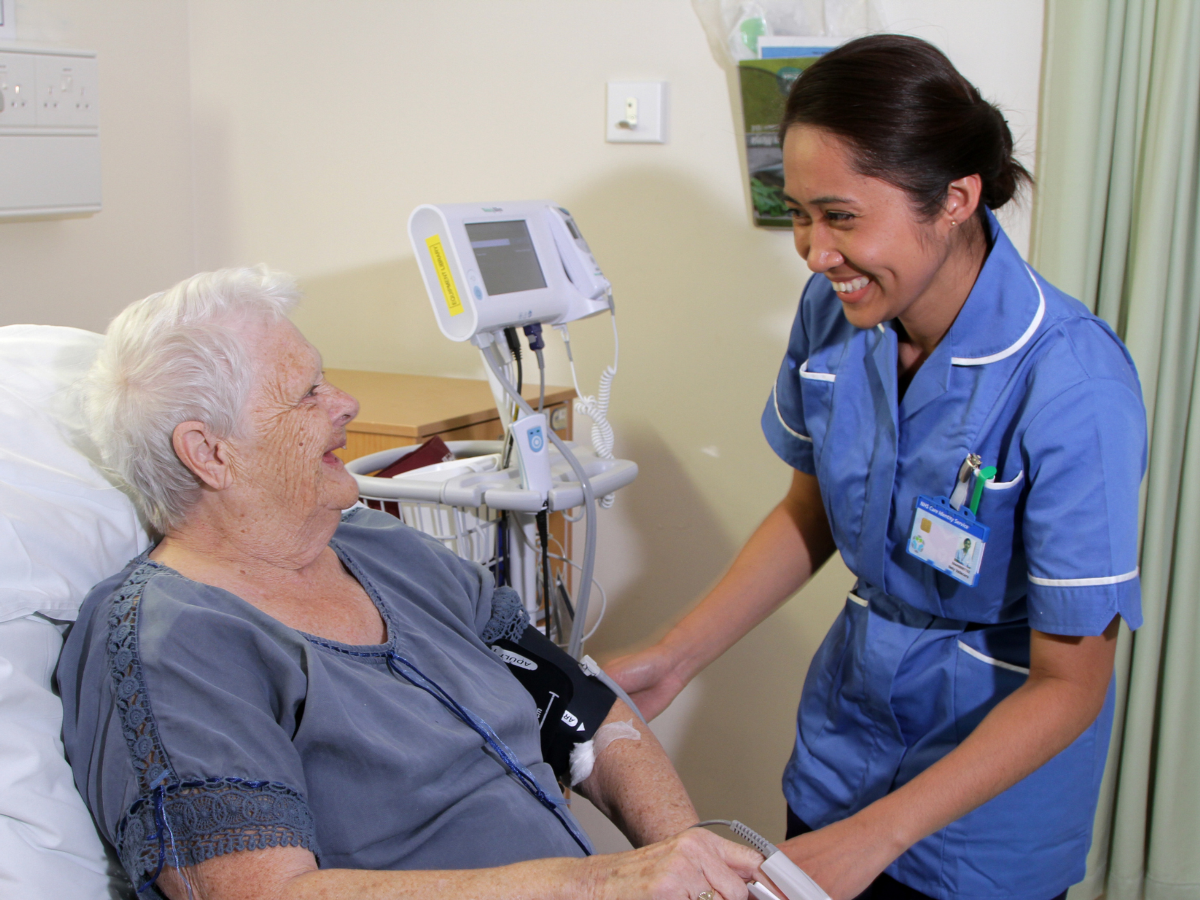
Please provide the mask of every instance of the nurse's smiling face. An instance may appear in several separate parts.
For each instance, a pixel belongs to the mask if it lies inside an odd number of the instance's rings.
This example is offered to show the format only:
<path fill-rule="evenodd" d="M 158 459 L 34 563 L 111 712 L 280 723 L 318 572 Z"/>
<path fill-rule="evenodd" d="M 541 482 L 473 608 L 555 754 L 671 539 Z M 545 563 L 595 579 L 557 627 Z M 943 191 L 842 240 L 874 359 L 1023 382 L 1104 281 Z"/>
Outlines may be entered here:
<path fill-rule="evenodd" d="M 856 172 L 847 144 L 826 130 L 798 124 L 788 131 L 783 150 L 786 200 L 793 215 L 795 246 L 812 271 L 830 279 L 850 323 L 863 330 L 898 317 L 916 342 L 936 347 L 964 302 L 982 263 L 982 253 L 973 250 L 968 228 L 979 230 L 973 215 L 978 198 L 978 175 L 951 184 L 944 209 L 930 220 L 917 213 L 905 191 L 885 181 Z"/>

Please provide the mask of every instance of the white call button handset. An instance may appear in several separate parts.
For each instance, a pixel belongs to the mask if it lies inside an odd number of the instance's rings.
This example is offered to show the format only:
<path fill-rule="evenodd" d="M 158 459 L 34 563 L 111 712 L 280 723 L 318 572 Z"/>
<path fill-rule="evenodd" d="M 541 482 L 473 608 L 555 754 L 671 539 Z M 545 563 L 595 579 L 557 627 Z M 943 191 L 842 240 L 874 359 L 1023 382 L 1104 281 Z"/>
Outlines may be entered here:
<path fill-rule="evenodd" d="M 760 868 L 785 895 L 781 898 L 761 882 L 753 881 L 748 884 L 749 892 L 758 900 L 830 900 L 828 894 L 810 877 L 773 844 L 738 820 L 707 820 L 697 823 L 697 827 L 721 824 L 726 826 L 761 853 L 766 859 Z"/>

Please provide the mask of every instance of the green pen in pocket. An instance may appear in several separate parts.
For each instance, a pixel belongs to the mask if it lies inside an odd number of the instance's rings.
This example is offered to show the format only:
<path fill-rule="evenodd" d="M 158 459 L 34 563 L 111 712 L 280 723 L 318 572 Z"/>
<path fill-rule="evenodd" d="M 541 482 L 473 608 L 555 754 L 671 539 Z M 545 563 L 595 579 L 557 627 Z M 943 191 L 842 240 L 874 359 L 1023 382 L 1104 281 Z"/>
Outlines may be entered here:
<path fill-rule="evenodd" d="M 986 482 L 995 477 L 997 470 L 995 466 L 989 466 L 975 471 L 975 482 L 973 494 L 969 507 L 972 515 L 977 514 L 978 508 Z"/>

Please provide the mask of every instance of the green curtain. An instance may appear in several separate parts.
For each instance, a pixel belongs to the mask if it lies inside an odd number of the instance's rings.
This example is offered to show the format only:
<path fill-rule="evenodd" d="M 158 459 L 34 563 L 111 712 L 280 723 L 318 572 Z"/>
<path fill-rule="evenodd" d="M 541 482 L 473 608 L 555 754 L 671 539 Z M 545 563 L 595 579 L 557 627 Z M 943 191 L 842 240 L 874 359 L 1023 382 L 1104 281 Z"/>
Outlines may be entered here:
<path fill-rule="evenodd" d="M 1083 300 L 1116 329 L 1131 351 L 1141 378 L 1150 428 L 1149 470 L 1143 488 L 1141 578 L 1145 624 L 1136 634 L 1122 633 L 1118 654 L 1118 711 L 1086 881 L 1072 889 L 1070 900 L 1159 898 L 1200 900 L 1200 371 L 1197 354 L 1200 320 L 1200 0 L 1047 0 L 1033 263 L 1049 280 Z"/>

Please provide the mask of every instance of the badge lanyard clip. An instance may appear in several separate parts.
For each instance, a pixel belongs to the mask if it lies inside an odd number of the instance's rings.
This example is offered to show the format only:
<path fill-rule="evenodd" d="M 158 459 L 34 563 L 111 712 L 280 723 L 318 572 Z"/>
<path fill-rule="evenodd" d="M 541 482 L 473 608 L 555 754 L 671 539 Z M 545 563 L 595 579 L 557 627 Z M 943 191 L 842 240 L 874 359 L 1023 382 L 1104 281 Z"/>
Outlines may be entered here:
<path fill-rule="evenodd" d="M 982 463 L 982 459 L 978 454 L 972 453 L 966 457 L 961 465 L 956 478 L 955 486 L 949 500 L 949 505 L 956 511 L 960 509 L 966 501 L 969 489 L 970 478 L 972 474 L 977 471 Z"/>

